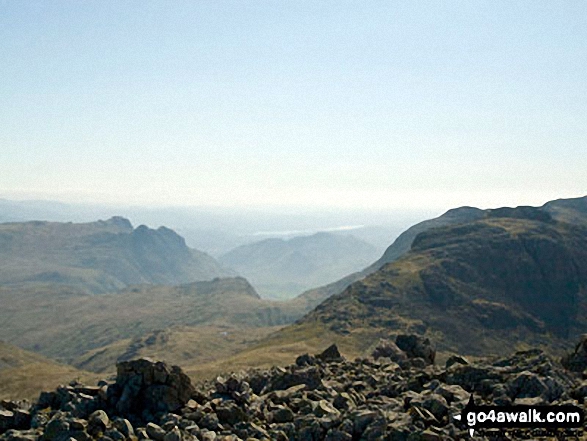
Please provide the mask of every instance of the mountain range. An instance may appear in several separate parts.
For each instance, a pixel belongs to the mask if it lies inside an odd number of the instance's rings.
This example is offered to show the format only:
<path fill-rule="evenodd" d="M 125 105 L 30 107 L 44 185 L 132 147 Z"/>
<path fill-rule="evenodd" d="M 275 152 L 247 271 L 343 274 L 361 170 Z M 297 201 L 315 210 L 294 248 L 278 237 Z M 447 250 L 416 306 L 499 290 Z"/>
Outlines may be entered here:
<path fill-rule="evenodd" d="M 114 217 L 108 220 L 86 223 L 65 223 L 33 221 L 29 222 L 0 224 L 0 284 L 4 286 L 17 287 L 48 285 L 74 286 L 88 293 L 98 293 L 113 292 L 134 284 L 148 283 L 166 285 L 175 285 L 225 276 L 232 276 L 236 274 L 223 267 L 209 255 L 187 247 L 183 238 L 170 229 L 162 227 L 155 230 L 142 225 L 135 229 L 126 218 Z"/>
<path fill-rule="evenodd" d="M 512 348 L 522 349 L 530 345 L 537 345 L 553 352 L 586 331 L 587 323 L 587 197 L 573 200 L 553 201 L 541 207 L 523 207 L 488 210 L 461 209 L 448 213 L 451 217 L 464 210 L 473 218 L 462 222 L 421 230 L 413 239 L 409 251 L 388 263 L 377 263 L 380 267 L 362 279 L 351 283 L 341 292 L 328 298 L 295 324 L 277 333 L 252 351 L 265 351 L 312 342 L 316 347 L 326 341 L 336 341 L 352 353 L 362 353 L 381 338 L 404 332 L 413 332 L 434 337 L 442 351 L 477 355 L 500 354 Z M 399 238 L 385 255 L 396 257 L 392 251 Z M 255 358 L 250 352 L 241 357 Z"/>
<path fill-rule="evenodd" d="M 375 247 L 351 235 L 322 232 L 307 236 L 301 236 L 288 239 L 272 238 L 241 246 L 221 256 L 219 260 L 222 264 L 235 270 L 250 281 L 263 297 L 283 298 L 292 297 L 312 287 L 321 285 L 345 276 L 350 273 L 365 267 L 378 257 L 378 252 Z"/>
<path fill-rule="evenodd" d="M 177 285 L 172 276 L 174 268 L 186 268 L 173 254 L 176 248 L 189 263 L 192 252 L 176 234 L 165 229 L 132 228 L 129 222 L 120 218 L 75 226 L 69 235 L 62 234 L 64 226 L 41 222 L 0 225 L 3 253 L 17 252 L 24 258 L 36 255 L 35 243 L 43 239 L 44 246 L 38 248 L 39 259 L 21 269 L 21 280 L 5 269 L 4 276 L 10 278 L 0 289 L 0 337 L 11 343 L 84 368 L 102 371 L 113 360 L 139 355 L 165 356 L 166 351 L 185 365 L 191 373 L 211 373 L 226 369 L 291 362 L 294 354 L 316 351 L 334 340 L 345 353 L 355 356 L 369 352 L 379 340 L 404 332 L 434 337 L 441 355 L 456 352 L 477 355 L 497 354 L 535 344 L 555 353 L 585 331 L 587 320 L 587 197 L 549 202 L 541 207 L 524 207 L 483 210 L 462 206 L 437 218 L 419 223 L 402 233 L 377 261 L 367 266 L 364 270 L 286 302 L 263 301 L 250 283 L 239 276 Z M 81 271 L 100 272 L 118 280 L 116 293 L 104 293 L 107 287 L 83 273 L 93 283 L 75 287 L 75 279 L 39 280 L 37 265 L 47 274 L 47 266 L 54 265 L 56 272 Z M 138 274 L 158 275 L 155 283 L 141 279 L 136 285 L 131 279 L 115 278 L 116 272 L 101 257 L 80 266 L 79 256 L 106 255 L 114 250 Z M 189 342 L 209 348 L 205 353 L 180 348 Z M 239 340 L 223 341 L 224 333 L 239 333 Z M 137 249 L 153 258 L 140 260 L 132 251 Z M 52 247 L 59 251 L 56 258 L 48 259 Z M 214 345 L 227 347 L 215 355 Z M 143 247 L 132 247 L 138 236 Z M 55 230 L 57 239 L 45 240 Z"/>

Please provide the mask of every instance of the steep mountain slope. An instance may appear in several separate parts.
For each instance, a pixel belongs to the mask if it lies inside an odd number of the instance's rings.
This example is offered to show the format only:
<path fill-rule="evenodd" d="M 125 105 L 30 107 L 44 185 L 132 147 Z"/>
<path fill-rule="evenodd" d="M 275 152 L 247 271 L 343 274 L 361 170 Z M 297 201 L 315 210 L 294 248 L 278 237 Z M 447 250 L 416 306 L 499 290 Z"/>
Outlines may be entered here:
<path fill-rule="evenodd" d="M 463 207 L 455 209 L 451 209 L 444 214 L 436 218 L 423 221 L 411 227 L 397 237 L 397 239 L 390 245 L 379 259 L 361 271 L 349 275 L 337 281 L 324 286 L 307 291 L 296 298 L 295 301 L 309 310 L 314 308 L 324 300 L 332 296 L 341 292 L 351 284 L 371 274 L 386 264 L 394 261 L 409 251 L 415 237 L 420 233 L 429 229 L 449 225 L 453 225 L 478 219 L 484 216 L 483 210 L 470 207 Z"/>
<path fill-rule="evenodd" d="M 241 246 L 220 257 L 220 262 L 234 269 L 251 282 L 263 297 L 290 297 L 307 289 L 344 276 L 371 263 L 378 256 L 375 247 L 350 235 L 335 234 L 322 232 L 309 236 L 294 237 L 288 240 L 273 238 Z"/>
<path fill-rule="evenodd" d="M 386 264 L 394 261 L 409 251 L 414 240 L 418 234 L 434 228 L 451 225 L 455 225 L 480 219 L 486 216 L 491 210 L 482 210 L 472 207 L 461 207 L 448 211 L 444 214 L 436 218 L 423 221 L 411 227 L 401 234 L 387 249 L 381 258 L 371 265 L 363 270 L 349 275 L 333 283 L 307 291 L 294 300 L 304 306 L 309 310 L 315 307 L 324 300 L 341 292 L 353 283 L 371 274 Z M 587 196 L 577 198 L 561 199 L 548 202 L 538 209 L 551 215 L 553 219 L 565 222 L 580 224 L 587 224 Z M 508 209 L 499 209 L 504 216 Z"/>
<path fill-rule="evenodd" d="M 77 370 L 69 366 L 58 364 L 37 354 L 29 352 L 0 341 L 0 399 L 30 399 L 37 398 L 40 391 L 54 388 L 60 384 L 66 384 L 75 379 L 86 381 L 92 381 L 96 379 L 95 375 L 82 371 Z"/>
<path fill-rule="evenodd" d="M 400 259 L 383 267 L 361 281 L 353 284 L 342 293 L 325 301 L 295 326 L 302 327 L 320 327 L 341 336 L 354 336 L 373 341 L 376 337 L 407 330 L 433 334 L 443 348 L 476 354 L 499 351 L 520 344 L 557 344 L 584 332 L 587 326 L 587 226 L 556 221 L 543 209 L 521 207 L 517 209 L 489 210 L 483 219 L 459 225 L 433 229 L 419 234 L 414 241 L 410 252 Z"/>
<path fill-rule="evenodd" d="M 560 199 L 548 202 L 541 208 L 548 212 L 551 216 L 557 220 L 573 223 L 578 223 L 583 224 L 587 223 L 587 196 L 582 197 L 567 199 Z"/>
<path fill-rule="evenodd" d="M 11 223 L 0 224 L 0 283 L 4 285 L 19 286 L 46 284 L 68 285 L 82 288 L 90 293 L 111 292 L 133 284 L 150 283 L 172 285 L 200 280 L 209 280 L 213 278 L 232 274 L 212 258 L 204 253 L 188 248 L 183 238 L 164 226 L 154 231 L 142 225 L 134 229 L 128 220 L 117 216 L 107 221 L 77 224 L 71 223 L 39 222 Z"/>
<path fill-rule="evenodd" d="M 290 323 L 304 313 L 291 306 L 261 299 L 249 283 L 243 278 L 229 278 L 172 287 L 153 285 L 132 286 L 118 293 L 90 296 L 78 291 L 46 286 L 41 290 L 37 288 L 25 289 L 0 288 L 0 338 L 26 349 L 30 349 L 51 357 L 66 361 L 79 357 L 87 351 L 107 345 L 123 339 L 142 337 L 151 332 L 175 326 L 239 326 L 244 327 L 275 326 Z"/>

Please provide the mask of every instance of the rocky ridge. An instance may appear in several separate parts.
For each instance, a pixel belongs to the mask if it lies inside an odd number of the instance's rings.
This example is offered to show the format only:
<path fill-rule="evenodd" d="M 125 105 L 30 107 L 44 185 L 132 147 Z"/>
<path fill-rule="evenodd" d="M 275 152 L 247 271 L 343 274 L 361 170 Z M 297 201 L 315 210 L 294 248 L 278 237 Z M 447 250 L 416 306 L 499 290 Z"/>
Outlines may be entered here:
<path fill-rule="evenodd" d="M 393 341 L 381 341 L 371 357 L 347 361 L 334 345 L 317 355 L 302 354 L 292 366 L 237 373 L 194 385 L 179 367 L 144 359 L 118 363 L 116 382 L 103 381 L 92 387 L 76 383 L 60 387 L 52 392 L 43 392 L 36 403 L 2 401 L 0 412 L 0 440 L 13 441 L 112 441 L 139 440 L 169 441 L 194 440 L 331 440 L 452 440 L 468 438 L 466 428 L 452 417 L 465 407 L 472 396 L 476 404 L 509 405 L 583 405 L 587 392 L 587 334 L 561 364 L 537 349 L 518 352 L 508 357 L 470 362 L 458 355 L 450 357 L 443 366 L 434 364 L 436 351 L 429 340 L 416 335 L 400 335 Z M 497 439 L 488 430 L 475 439 Z"/>

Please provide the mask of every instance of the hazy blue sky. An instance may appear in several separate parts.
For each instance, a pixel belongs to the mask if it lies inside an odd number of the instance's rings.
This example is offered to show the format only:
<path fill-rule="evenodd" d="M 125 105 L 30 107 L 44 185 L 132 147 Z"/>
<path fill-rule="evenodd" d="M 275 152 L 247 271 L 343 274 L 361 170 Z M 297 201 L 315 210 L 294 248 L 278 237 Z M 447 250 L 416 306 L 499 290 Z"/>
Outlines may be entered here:
<path fill-rule="evenodd" d="M 252 1 L 52 1 L 0 0 L 0 197 L 57 199 L 71 201 L 180 205 L 286 205 L 371 208 L 451 207 L 458 205 L 492 206 L 542 203 L 551 198 L 587 195 L 587 1 Z"/>

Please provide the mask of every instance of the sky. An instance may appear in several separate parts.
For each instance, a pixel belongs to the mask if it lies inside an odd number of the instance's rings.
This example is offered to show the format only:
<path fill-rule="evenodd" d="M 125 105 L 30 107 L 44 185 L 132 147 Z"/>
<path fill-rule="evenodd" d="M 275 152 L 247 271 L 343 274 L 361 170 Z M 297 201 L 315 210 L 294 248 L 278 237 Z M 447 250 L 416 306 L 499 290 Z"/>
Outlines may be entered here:
<path fill-rule="evenodd" d="M 292 207 L 375 210 L 447 209 L 462 205 L 488 207 L 541 204 L 551 199 L 587 195 L 587 2 L 583 1 L 329 1 L 210 0 L 190 1 L 54 1 L 0 0 L 0 197 L 11 199 L 45 199 L 87 203 L 113 203 L 151 206 Z"/>

